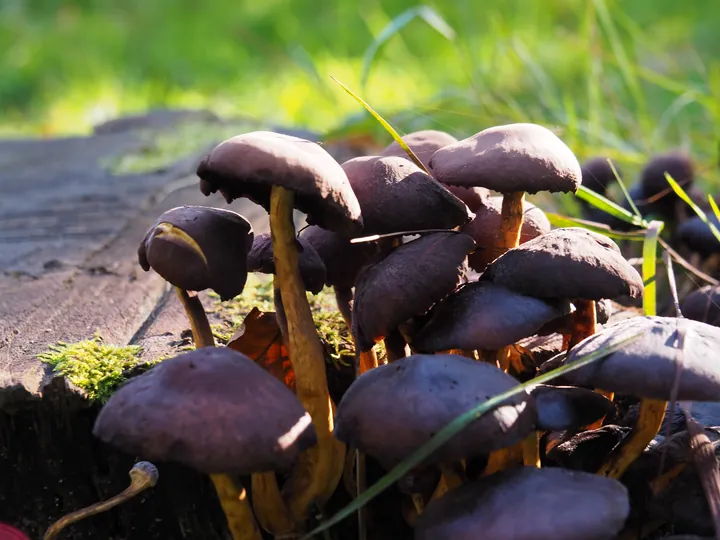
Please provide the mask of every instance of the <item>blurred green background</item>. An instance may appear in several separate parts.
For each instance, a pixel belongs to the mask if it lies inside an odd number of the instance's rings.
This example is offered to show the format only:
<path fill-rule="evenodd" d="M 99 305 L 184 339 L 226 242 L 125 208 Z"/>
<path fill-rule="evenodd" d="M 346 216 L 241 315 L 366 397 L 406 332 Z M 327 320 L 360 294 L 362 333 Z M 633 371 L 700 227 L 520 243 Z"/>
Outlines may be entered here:
<path fill-rule="evenodd" d="M 388 138 L 351 98 L 330 79 L 331 74 L 358 92 L 401 131 L 436 127 L 462 137 L 494 124 L 519 121 L 539 122 L 553 127 L 582 158 L 599 152 L 637 166 L 653 153 L 675 147 L 692 151 L 706 176 L 717 170 L 720 121 L 720 5 L 719 0 L 461 0 L 426 2 L 422 6 L 410 0 L 269 0 L 237 2 L 226 0 L 1 0 L 0 5 L 0 135 L 86 133 L 93 124 L 124 114 L 162 106 L 206 107 L 222 115 L 247 116 L 269 122 L 340 134 L 369 131 Z"/>

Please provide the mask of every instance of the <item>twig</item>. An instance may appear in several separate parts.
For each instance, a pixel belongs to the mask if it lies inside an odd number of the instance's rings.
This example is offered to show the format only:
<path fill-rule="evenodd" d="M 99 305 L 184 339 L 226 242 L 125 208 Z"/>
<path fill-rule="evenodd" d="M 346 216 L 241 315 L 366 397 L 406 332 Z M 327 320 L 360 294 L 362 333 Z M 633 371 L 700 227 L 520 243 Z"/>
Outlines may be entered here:
<path fill-rule="evenodd" d="M 665 251 L 663 254 L 663 259 L 665 263 L 667 272 L 667 276 L 670 290 L 676 314 L 676 317 L 681 318 L 683 317 L 680 307 L 678 294 L 676 282 L 671 258 L 669 252 Z"/>
<path fill-rule="evenodd" d="M 696 268 L 681 256 L 673 249 L 671 248 L 663 238 L 658 238 L 659 243 L 681 267 L 708 283 L 714 286 L 720 285 L 720 281 L 713 278 L 707 274 Z"/>

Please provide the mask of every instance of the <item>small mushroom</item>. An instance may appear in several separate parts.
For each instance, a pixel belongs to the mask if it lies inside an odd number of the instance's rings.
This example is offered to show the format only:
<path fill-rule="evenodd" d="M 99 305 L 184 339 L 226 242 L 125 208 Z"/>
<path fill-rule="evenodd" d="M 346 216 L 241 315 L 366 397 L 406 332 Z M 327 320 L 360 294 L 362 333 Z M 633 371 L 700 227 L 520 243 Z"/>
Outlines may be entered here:
<path fill-rule="evenodd" d="M 708 285 L 697 290 L 686 296 L 680 304 L 681 311 L 684 317 L 709 324 L 713 326 L 720 326 L 720 287 Z"/>
<path fill-rule="evenodd" d="M 368 156 L 355 158 L 345 162 L 342 166 L 356 195 L 362 210 L 364 228 L 363 232 L 368 235 L 427 229 L 451 229 L 469 222 L 474 217 L 465 204 L 442 185 L 424 172 L 412 162 L 399 157 Z"/>
<path fill-rule="evenodd" d="M 583 388 L 564 386 L 536 385 L 530 392 L 535 399 L 538 412 L 538 429 L 542 431 L 573 431 L 598 420 L 606 416 L 613 408 L 612 402 L 600 394 Z"/>
<path fill-rule="evenodd" d="M 458 488 L 430 503 L 415 524 L 415 540 L 468 540 L 482 538 L 497 540 L 612 540 L 622 528 L 631 510 L 627 489 L 618 481 L 586 473 L 555 468 L 536 469 L 530 466 L 498 473 Z"/>
<path fill-rule="evenodd" d="M 176 462 L 210 475 L 219 491 L 226 490 L 235 495 L 232 506 L 226 506 L 227 497 L 220 496 L 234 539 L 260 538 L 247 498 L 238 497 L 228 473 L 245 474 L 288 468 L 295 463 L 301 452 L 313 446 L 317 440 L 310 416 L 292 392 L 282 383 L 246 356 L 228 348 L 206 347 L 165 360 L 121 387 L 106 403 L 97 417 L 92 433 L 102 441 L 127 453 L 163 462 Z"/>
<path fill-rule="evenodd" d="M 478 246 L 476 250 L 468 256 L 468 262 L 470 267 L 477 272 L 481 273 L 493 260 L 506 251 L 501 245 L 502 197 L 489 197 L 478 207 L 474 211 L 476 215 L 472 221 L 462 227 L 461 231 L 471 236 Z M 522 244 L 539 236 L 551 232 L 551 225 L 543 211 L 528 201 L 523 201 L 524 214 L 519 243 Z"/>
<path fill-rule="evenodd" d="M 617 181 L 613 167 L 609 164 L 613 161 L 605 157 L 594 157 L 584 162 L 581 167 L 582 181 L 582 185 L 587 188 L 600 195 L 607 196 L 608 188 Z M 621 176 L 619 168 L 613 163 L 619 176 Z"/>
<path fill-rule="evenodd" d="M 214 345 L 212 333 L 203 308 L 197 296 L 190 296 L 187 291 L 200 291 L 211 288 L 219 294 L 222 300 L 228 300 L 243 292 L 247 277 L 247 255 L 253 243 L 253 232 L 251 224 L 241 215 L 228 210 L 198 206 L 182 206 L 164 212 L 146 234 L 138 249 L 138 259 L 141 267 L 146 271 L 153 269 L 174 287 L 184 306 L 191 323 L 194 341 L 197 347 Z"/>
<path fill-rule="evenodd" d="M 703 257 L 707 257 L 714 254 L 720 253 L 720 242 L 715 236 L 710 228 L 698 215 L 688 219 L 678 226 L 675 235 L 675 240 L 683 243 L 694 252 L 698 253 Z M 720 231 L 720 222 L 714 214 L 707 216 L 710 222 L 714 224 Z"/>
<path fill-rule="evenodd" d="M 564 435 L 547 449 L 547 458 L 563 468 L 588 472 L 595 472 L 601 467 L 604 460 L 610 453 L 623 439 L 630 431 L 630 428 L 608 424 L 596 429 L 584 431 L 569 437 Z"/>
<path fill-rule="evenodd" d="M 312 417 L 318 437 L 318 446 L 304 453 L 283 489 L 293 520 L 298 523 L 304 521 L 313 501 L 322 506 L 334 491 L 342 474 L 345 448 L 331 436 L 333 426 L 331 401 L 328 394 L 324 349 L 317 333 L 303 283 L 299 273 L 293 208 L 307 213 L 307 222 L 348 235 L 360 233 L 363 223 L 359 203 L 342 168 L 320 145 L 305 139 L 271 132 L 258 131 L 235 136 L 219 144 L 202 160 L 197 170 L 201 191 L 206 195 L 220 190 L 229 202 L 238 197 L 245 197 L 261 205 L 269 211 L 277 283 L 280 289 L 288 326 L 288 346 L 295 374 L 297 395 Z"/>
<path fill-rule="evenodd" d="M 668 220 L 677 220 L 680 211 L 685 211 L 684 202 L 677 196 L 667 180 L 665 174 L 669 174 L 686 191 L 691 187 L 694 180 L 694 168 L 690 157 L 680 152 L 669 152 L 654 157 L 646 164 L 641 172 L 640 183 L 646 202 L 642 211 L 644 215 L 651 214 L 656 214 Z"/>
<path fill-rule="evenodd" d="M 431 173 L 441 183 L 469 187 L 483 187 L 503 193 L 501 233 L 500 248 L 509 249 L 518 245 L 524 215 L 523 202 L 525 193 L 536 193 L 540 191 L 576 193 L 581 181 L 580 165 L 572 152 L 556 135 L 546 128 L 535 124 L 519 123 L 489 128 L 468 138 L 440 149 L 431 158 L 429 164 Z"/>
<path fill-rule="evenodd" d="M 386 468 L 392 467 L 404 459 L 456 417 L 495 395 L 502 393 L 517 385 L 517 381 L 494 366 L 457 355 L 413 355 L 378 367 L 362 375 L 352 384 L 339 403 L 336 418 L 335 437 L 376 458 Z M 512 397 L 498 407 L 483 415 L 463 432 L 454 437 L 424 461 L 424 465 L 454 462 L 473 455 L 483 455 L 518 443 L 533 430 L 537 418 L 533 401 L 529 394 L 523 392 Z"/>
<path fill-rule="evenodd" d="M 422 130 L 407 134 L 401 138 L 418 158 L 427 169 L 429 160 L 436 151 L 444 147 L 458 142 L 457 138 L 445 132 L 437 130 Z M 404 150 L 397 142 L 394 141 L 381 152 L 380 156 L 394 156 L 409 159 L 408 155 Z"/>
<path fill-rule="evenodd" d="M 644 316 L 631 318 L 612 325 L 581 343 L 569 353 L 563 364 L 570 364 L 578 358 L 602 349 L 617 341 L 639 333 L 641 338 L 595 362 L 566 373 L 565 377 L 577 386 L 593 386 L 604 390 L 641 397 L 638 420 L 631 433 L 613 452 L 598 473 L 619 479 L 657 434 L 663 420 L 668 400 L 676 394 L 677 400 L 716 401 L 720 392 L 720 363 L 714 361 L 720 342 L 720 329 L 706 324 L 688 319 Z"/>
<path fill-rule="evenodd" d="M 581 228 L 572 227 L 556 229 L 508 251 L 489 265 L 481 279 L 488 280 L 526 295 L 544 299 L 570 299 L 576 307 L 573 331 L 569 345 L 569 349 L 586 337 L 595 333 L 596 317 L 594 300 L 624 296 L 635 298 L 642 294 L 643 284 L 641 276 L 623 257 L 617 245 L 607 237 Z"/>
<path fill-rule="evenodd" d="M 429 320 L 412 339 L 412 348 L 420 352 L 434 352 L 452 349 L 469 350 L 495 350 L 515 343 L 521 339 L 532 335 L 548 321 L 561 316 L 563 312 L 560 308 L 535 298 L 524 296 L 498 285 L 488 282 L 472 282 L 461 287 L 436 304 L 429 313 Z"/>
<path fill-rule="evenodd" d="M 383 340 L 389 333 L 414 316 L 427 312 L 434 304 L 453 291 L 460 283 L 466 270 L 466 256 L 476 245 L 468 235 L 449 231 L 430 233 L 397 248 L 380 262 L 365 267 L 357 279 L 353 309 L 353 334 L 359 351 L 368 351 L 377 342 Z"/>

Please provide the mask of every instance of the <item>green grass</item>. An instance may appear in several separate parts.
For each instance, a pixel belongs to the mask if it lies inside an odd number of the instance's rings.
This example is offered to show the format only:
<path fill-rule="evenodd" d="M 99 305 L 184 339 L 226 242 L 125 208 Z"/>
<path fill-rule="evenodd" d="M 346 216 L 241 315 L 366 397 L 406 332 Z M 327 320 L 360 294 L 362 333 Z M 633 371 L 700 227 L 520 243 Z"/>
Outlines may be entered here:
<path fill-rule="evenodd" d="M 50 365 L 58 373 L 64 376 L 75 385 L 85 391 L 89 400 L 104 403 L 125 378 L 125 373 L 142 362 L 140 358 L 141 348 L 137 346 L 126 346 L 120 347 L 104 343 L 103 339 L 97 332 L 91 339 L 75 343 L 60 342 L 50 346 L 47 352 L 37 355 L 40 360 Z"/>
<path fill-rule="evenodd" d="M 626 177 L 633 177 L 648 154 L 676 146 L 692 149 L 700 163 L 705 186 L 717 183 L 717 143 L 720 132 L 720 62 L 715 53 L 720 47 L 720 5 L 714 0 L 690 0 L 680 3 L 667 0 L 596 0 L 580 3 L 569 0 L 425 1 L 444 22 L 431 26 L 420 17 L 408 18 L 421 5 L 412 0 L 337 0 L 318 10 L 314 0 L 272 0 L 250 3 L 210 0 L 199 11 L 190 0 L 126 1 L 120 6 L 100 0 L 77 0 L 65 2 L 6 0 L 0 11 L 0 133 L 80 133 L 101 119 L 158 106 L 210 107 L 221 115 L 234 115 L 340 133 L 371 132 L 388 141 L 381 128 L 329 79 L 332 74 L 356 90 L 401 132 L 433 126 L 463 136 L 500 122 L 535 121 L 555 128 L 581 159 L 600 152 L 617 160 Z"/>

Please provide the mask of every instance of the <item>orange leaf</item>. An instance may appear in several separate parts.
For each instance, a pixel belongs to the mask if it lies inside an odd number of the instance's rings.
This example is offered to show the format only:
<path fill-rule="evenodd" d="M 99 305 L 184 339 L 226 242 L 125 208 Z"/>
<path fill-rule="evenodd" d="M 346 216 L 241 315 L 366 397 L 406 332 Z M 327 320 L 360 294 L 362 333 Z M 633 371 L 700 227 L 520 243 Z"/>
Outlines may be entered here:
<path fill-rule="evenodd" d="M 228 347 L 244 354 L 256 362 L 291 389 L 295 391 L 295 376 L 287 349 L 283 343 L 280 329 L 274 312 L 262 312 L 255 306 L 245 319 L 242 325 L 228 343 Z"/>

